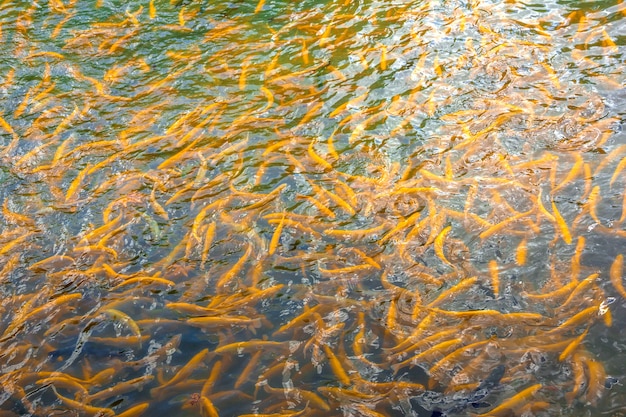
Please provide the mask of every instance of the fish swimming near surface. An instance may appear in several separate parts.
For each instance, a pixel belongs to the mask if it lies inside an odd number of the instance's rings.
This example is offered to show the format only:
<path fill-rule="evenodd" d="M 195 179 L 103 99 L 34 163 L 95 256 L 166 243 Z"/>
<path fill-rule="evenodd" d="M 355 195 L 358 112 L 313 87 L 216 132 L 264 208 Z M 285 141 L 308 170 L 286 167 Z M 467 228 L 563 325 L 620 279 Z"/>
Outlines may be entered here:
<path fill-rule="evenodd" d="M 567 1 L 544 14 L 524 2 L 484 0 L 463 1 L 333 2 L 146 0 L 128 8 L 113 7 L 110 1 L 51 0 L 43 3 L 1 1 L 0 44 L 0 166 L 0 380 L 3 399 L 22 415 L 51 415 L 50 410 L 77 414 L 138 416 L 148 408 L 155 414 L 246 415 L 335 415 L 345 412 L 377 417 L 405 412 L 425 416 L 507 415 L 511 408 L 567 416 L 583 406 L 598 414 L 619 395 L 606 395 L 603 358 L 623 342 L 624 334 L 605 332 L 616 343 L 596 343 L 600 332 L 620 319 L 620 299 L 625 297 L 623 266 L 626 212 L 623 39 L 620 34 L 626 3 L 616 0 L 573 11 Z M 571 373 L 537 373 L 527 364 L 538 359 Z M 171 399 L 198 395 L 191 411 Z M 552 386 L 564 393 L 562 401 L 552 401 Z M 610 247 L 610 258 L 595 255 L 601 247 Z"/>

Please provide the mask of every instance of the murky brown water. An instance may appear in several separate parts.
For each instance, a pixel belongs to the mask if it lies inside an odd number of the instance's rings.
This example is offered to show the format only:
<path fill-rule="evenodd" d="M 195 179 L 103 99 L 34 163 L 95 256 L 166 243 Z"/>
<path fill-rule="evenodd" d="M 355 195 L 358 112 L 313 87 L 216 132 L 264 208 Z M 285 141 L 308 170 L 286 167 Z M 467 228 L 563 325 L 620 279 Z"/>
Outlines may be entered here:
<path fill-rule="evenodd" d="M 2 416 L 104 415 L 301 416 L 528 416 L 621 415 L 626 412 L 625 370 L 626 348 L 623 257 L 626 252 L 626 159 L 624 66 L 626 5 L 620 1 L 527 3 L 475 1 L 311 2 L 106 1 L 54 0 L 37 3 L 5 0 L 0 7 L 0 198 L 2 206 L 0 229 L 0 411 Z"/>

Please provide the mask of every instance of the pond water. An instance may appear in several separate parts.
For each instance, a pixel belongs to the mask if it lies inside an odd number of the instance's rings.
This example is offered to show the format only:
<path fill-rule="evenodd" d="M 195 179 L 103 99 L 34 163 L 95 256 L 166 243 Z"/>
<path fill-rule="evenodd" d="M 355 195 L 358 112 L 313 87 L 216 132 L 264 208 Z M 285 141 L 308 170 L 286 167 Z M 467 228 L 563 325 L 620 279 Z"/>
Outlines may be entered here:
<path fill-rule="evenodd" d="M 626 91 L 625 83 L 626 4 L 620 1 L 339 1 L 50 0 L 41 2 L 3 0 L 0 13 L 0 416 L 112 415 L 241 416 L 626 416 L 626 309 L 623 258 L 626 253 Z"/>

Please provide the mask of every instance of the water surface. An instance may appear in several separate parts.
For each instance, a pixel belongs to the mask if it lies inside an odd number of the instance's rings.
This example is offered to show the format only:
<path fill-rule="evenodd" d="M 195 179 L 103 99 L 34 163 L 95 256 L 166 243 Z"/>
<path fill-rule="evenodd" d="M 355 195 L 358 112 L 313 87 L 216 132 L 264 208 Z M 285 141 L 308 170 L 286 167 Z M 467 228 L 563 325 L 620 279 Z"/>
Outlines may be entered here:
<path fill-rule="evenodd" d="M 623 256 L 626 252 L 626 159 L 624 65 L 626 6 L 619 1 L 591 2 L 336 1 L 266 2 L 151 1 L 135 2 L 55 0 L 40 3 L 4 1 L 0 7 L 0 201 L 1 382 L 0 407 L 5 415 L 60 415 L 71 409 L 86 415 L 335 415 L 339 416 L 526 415 L 621 415 L 625 408 Z"/>

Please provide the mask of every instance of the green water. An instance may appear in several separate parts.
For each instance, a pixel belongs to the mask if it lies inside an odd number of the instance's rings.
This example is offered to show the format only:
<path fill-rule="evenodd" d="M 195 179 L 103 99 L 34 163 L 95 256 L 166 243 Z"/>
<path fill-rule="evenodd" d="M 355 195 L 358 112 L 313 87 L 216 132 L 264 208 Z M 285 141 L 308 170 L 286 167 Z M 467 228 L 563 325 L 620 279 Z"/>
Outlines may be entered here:
<path fill-rule="evenodd" d="M 3 2 L 0 8 L 0 219 L 0 410 L 6 415 L 119 415 L 137 406 L 136 415 L 325 415 L 364 416 L 499 415 L 621 415 L 626 408 L 623 385 L 626 342 L 620 261 L 626 252 L 626 160 L 624 64 L 626 5 L 616 2 L 367 1 L 267 2 L 150 1 Z"/>

